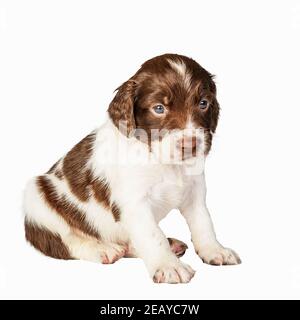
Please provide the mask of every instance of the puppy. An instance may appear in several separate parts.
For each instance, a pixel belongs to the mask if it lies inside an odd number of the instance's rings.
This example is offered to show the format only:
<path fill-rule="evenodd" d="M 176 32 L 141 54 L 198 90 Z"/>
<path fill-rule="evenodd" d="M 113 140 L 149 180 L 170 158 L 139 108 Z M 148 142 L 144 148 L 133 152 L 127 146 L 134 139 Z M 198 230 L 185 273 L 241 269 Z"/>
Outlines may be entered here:
<path fill-rule="evenodd" d="M 46 255 L 60 259 L 79 259 L 110 264 L 123 257 L 139 257 L 143 260 L 151 278 L 158 283 L 188 283 L 196 272 L 178 258 L 184 254 L 187 245 L 177 239 L 167 239 L 157 223 L 176 207 L 187 220 L 196 254 L 206 263 L 216 265 L 232 265 L 241 263 L 239 257 L 233 250 L 225 248 L 217 241 L 210 216 L 205 203 L 206 191 L 204 171 L 204 161 L 211 147 L 212 137 L 218 123 L 219 107 L 216 97 L 216 87 L 212 76 L 196 62 L 188 57 L 172 54 L 166 54 L 146 61 L 134 76 L 120 86 L 108 109 L 108 119 L 102 126 L 87 136 L 67 153 L 44 174 L 34 178 L 27 185 L 24 196 L 25 228 L 26 239 L 36 248 Z"/>

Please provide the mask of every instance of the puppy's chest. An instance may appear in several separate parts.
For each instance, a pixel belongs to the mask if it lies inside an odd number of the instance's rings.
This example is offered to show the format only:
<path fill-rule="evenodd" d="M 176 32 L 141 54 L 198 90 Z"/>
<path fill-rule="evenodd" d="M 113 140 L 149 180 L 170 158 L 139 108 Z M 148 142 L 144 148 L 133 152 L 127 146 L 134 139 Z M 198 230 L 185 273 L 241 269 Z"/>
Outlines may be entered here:
<path fill-rule="evenodd" d="M 161 218 L 168 213 L 171 209 L 178 208 L 186 195 L 187 191 L 189 187 L 189 183 L 182 174 L 181 171 L 173 170 L 170 169 L 163 172 L 158 181 L 153 185 L 151 187 L 148 192 L 148 199 L 155 213 Z"/>

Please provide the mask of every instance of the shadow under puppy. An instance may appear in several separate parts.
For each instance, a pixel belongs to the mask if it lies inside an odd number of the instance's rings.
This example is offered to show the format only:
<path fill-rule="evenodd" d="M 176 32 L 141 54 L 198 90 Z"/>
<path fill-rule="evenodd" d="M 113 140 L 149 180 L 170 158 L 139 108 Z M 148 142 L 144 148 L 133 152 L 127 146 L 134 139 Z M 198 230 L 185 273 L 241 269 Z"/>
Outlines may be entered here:
<path fill-rule="evenodd" d="M 150 276 L 155 282 L 176 283 L 188 283 L 196 272 L 178 258 L 184 254 L 187 246 L 179 240 L 166 238 L 158 224 L 172 209 L 178 208 L 187 221 L 196 253 L 206 263 L 215 265 L 238 264 L 241 260 L 233 250 L 225 248 L 217 241 L 210 216 L 205 203 L 206 191 L 204 172 L 204 163 L 211 146 L 212 136 L 216 129 L 219 112 L 219 107 L 216 97 L 216 87 L 212 76 L 195 61 L 187 57 L 174 54 L 166 54 L 146 61 L 134 76 L 120 86 L 108 109 L 108 119 L 103 125 L 88 135 L 54 165 L 47 173 L 34 178 L 27 185 L 24 197 L 25 225 L 26 239 L 36 248 L 48 256 L 60 259 L 80 259 L 111 264 L 122 257 L 138 257 L 143 259 Z"/>

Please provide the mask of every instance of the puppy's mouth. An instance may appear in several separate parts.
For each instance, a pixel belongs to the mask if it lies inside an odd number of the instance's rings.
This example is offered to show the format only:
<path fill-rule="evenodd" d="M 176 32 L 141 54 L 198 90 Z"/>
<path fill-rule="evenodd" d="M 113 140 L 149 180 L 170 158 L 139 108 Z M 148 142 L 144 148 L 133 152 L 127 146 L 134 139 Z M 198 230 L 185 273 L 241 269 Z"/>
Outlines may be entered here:
<path fill-rule="evenodd" d="M 190 148 L 186 148 L 182 147 L 181 150 L 181 156 L 182 160 L 190 159 L 191 158 L 196 157 L 199 153 L 199 148 L 196 146 L 194 146 Z"/>

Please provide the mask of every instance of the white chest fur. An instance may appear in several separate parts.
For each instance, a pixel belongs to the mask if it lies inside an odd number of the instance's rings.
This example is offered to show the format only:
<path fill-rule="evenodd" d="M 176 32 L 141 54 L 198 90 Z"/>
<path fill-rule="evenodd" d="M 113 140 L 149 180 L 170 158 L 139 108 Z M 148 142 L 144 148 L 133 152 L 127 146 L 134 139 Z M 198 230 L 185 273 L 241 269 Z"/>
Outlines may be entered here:
<path fill-rule="evenodd" d="M 153 185 L 149 189 L 147 193 L 147 198 L 151 206 L 153 212 L 157 221 L 159 221 L 167 215 L 169 211 L 180 206 L 191 184 L 190 180 L 184 174 L 182 166 L 164 166 L 160 172 L 160 179 Z"/>
<path fill-rule="evenodd" d="M 150 206 L 157 222 L 166 216 L 171 209 L 178 208 L 183 201 L 188 195 L 193 183 L 194 176 L 202 173 L 204 169 L 205 157 L 193 158 L 191 163 L 179 164 L 172 164 L 145 162 L 139 162 L 138 159 L 149 159 L 149 148 L 143 143 L 139 142 L 135 139 L 128 139 L 123 135 L 109 122 L 98 131 L 96 144 L 92 160 L 93 171 L 100 177 L 104 175 L 109 183 L 112 194 L 112 198 L 122 209 L 132 203 L 133 205 L 141 203 L 146 200 Z M 102 159 L 110 153 L 109 160 L 103 166 Z M 130 156 L 130 160 L 136 160 L 136 162 L 128 161 L 122 161 Z M 137 150 L 143 155 L 143 157 L 137 157 Z M 121 150 L 126 150 L 125 154 L 119 152 Z M 118 163 L 119 159 L 122 162 Z"/>

